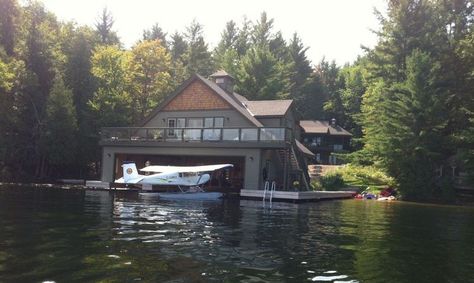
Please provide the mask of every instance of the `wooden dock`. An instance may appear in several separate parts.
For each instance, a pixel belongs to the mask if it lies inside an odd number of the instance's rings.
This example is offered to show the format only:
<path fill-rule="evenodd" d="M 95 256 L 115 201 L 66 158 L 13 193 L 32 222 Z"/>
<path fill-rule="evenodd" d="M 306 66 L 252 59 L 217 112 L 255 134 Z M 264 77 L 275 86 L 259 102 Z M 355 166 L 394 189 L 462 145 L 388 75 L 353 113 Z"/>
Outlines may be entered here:
<path fill-rule="evenodd" d="M 333 199 L 344 199 L 351 198 L 357 193 L 354 191 L 296 191 L 273 191 L 273 201 L 301 202 L 312 201 L 328 200 Z M 243 189 L 240 193 L 240 197 L 244 199 L 252 199 L 263 200 L 264 190 L 247 190 Z M 266 198 L 269 199 L 270 197 L 270 193 L 268 190 L 266 193 Z"/>

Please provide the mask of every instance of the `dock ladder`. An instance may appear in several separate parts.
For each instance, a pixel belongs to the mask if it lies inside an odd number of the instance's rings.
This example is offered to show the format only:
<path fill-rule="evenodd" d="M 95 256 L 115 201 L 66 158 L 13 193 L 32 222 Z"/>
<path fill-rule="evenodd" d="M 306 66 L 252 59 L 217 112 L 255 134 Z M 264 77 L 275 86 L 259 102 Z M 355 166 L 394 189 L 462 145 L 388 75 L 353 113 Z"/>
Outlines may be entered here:
<path fill-rule="evenodd" d="M 267 197 L 267 191 L 269 194 L 269 198 L 270 208 L 272 204 L 273 195 L 276 189 L 276 182 L 274 181 L 272 181 L 271 186 L 270 188 L 270 182 L 268 181 L 266 181 L 264 187 L 263 197 L 262 202 L 263 200 L 263 206 L 265 206 L 265 202 Z"/>

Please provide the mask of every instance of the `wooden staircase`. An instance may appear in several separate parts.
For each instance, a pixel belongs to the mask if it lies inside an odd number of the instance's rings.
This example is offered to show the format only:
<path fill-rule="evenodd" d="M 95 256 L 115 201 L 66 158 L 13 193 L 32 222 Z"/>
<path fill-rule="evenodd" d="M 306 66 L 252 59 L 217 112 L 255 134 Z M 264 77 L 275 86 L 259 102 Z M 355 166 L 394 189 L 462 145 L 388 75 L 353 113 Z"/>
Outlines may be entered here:
<path fill-rule="evenodd" d="M 295 147 L 293 144 L 290 148 L 277 150 L 278 156 L 281 163 L 283 166 L 288 161 L 288 171 L 289 175 L 293 175 L 300 176 L 300 186 L 306 190 L 311 190 L 310 182 L 310 177 L 307 169 L 306 162 L 298 160 L 298 157 L 295 151 Z M 302 166 L 301 164 L 305 164 Z"/>

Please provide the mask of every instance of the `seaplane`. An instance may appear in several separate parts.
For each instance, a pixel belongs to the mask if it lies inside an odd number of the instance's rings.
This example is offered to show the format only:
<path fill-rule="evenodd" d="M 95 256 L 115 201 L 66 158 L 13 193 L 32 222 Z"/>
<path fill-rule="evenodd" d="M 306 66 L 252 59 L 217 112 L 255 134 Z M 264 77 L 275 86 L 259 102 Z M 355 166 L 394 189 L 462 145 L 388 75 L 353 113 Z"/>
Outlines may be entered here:
<path fill-rule="evenodd" d="M 233 164 L 220 164 L 196 166 L 176 166 L 154 165 L 144 167 L 138 170 L 146 174 L 139 174 L 135 162 L 125 162 L 122 166 L 123 170 L 123 177 L 115 180 L 115 183 L 122 183 L 142 186 L 142 191 L 149 190 L 145 194 L 150 195 L 151 189 L 153 185 L 170 186 L 175 186 L 179 188 L 179 191 L 170 193 L 168 192 L 157 192 L 160 198 L 167 199 L 189 199 L 204 200 L 217 199 L 222 197 L 222 192 L 207 192 L 202 189 L 201 185 L 207 183 L 211 178 L 209 173 L 221 169 L 233 167 Z"/>

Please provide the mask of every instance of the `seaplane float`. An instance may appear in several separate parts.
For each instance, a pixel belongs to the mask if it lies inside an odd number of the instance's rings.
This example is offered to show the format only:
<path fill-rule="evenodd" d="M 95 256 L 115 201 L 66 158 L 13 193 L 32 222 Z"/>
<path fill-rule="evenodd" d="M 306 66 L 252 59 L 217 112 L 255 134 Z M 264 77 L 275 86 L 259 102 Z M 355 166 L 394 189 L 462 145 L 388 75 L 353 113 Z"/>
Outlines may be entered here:
<path fill-rule="evenodd" d="M 142 189 L 141 195 L 157 195 L 163 199 L 182 199 L 205 200 L 211 200 L 221 198 L 222 192 L 207 192 L 203 190 L 201 186 L 211 180 L 210 172 L 234 166 L 231 164 L 220 164 L 196 166 L 175 166 L 157 165 L 147 166 L 138 170 L 145 174 L 139 174 L 135 162 L 124 162 L 122 166 L 123 170 L 123 177 L 115 180 L 115 183 L 121 183 L 133 185 L 141 185 Z M 156 192 L 152 191 L 152 185 L 167 186 L 174 186 L 180 189 L 175 192 Z"/>

